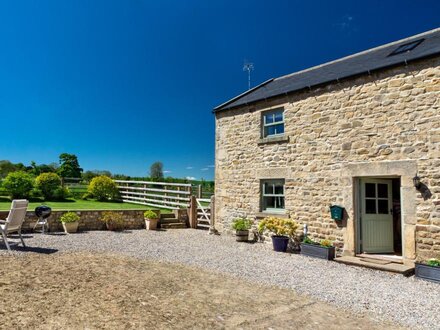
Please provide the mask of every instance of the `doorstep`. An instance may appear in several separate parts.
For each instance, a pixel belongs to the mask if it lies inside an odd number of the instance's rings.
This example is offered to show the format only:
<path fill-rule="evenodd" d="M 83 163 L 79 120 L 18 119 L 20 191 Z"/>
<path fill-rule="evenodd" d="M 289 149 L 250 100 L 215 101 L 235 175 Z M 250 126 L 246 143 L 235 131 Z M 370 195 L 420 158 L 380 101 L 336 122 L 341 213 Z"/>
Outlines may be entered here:
<path fill-rule="evenodd" d="M 341 256 L 343 257 L 338 257 L 334 259 L 334 261 L 345 264 L 350 265 L 369 268 L 378 270 L 391 272 L 401 274 L 405 276 L 411 276 L 414 272 L 414 266 L 408 266 L 398 262 L 386 261 L 381 261 L 373 259 L 367 258 L 358 257 L 350 256 Z"/>

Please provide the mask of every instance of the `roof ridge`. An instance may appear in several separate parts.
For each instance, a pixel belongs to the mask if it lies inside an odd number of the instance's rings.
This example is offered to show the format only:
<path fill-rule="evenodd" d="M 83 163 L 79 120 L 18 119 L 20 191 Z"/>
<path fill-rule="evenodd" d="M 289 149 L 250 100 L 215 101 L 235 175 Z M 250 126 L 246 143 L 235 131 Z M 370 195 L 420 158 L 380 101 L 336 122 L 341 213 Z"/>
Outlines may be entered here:
<path fill-rule="evenodd" d="M 415 35 L 401 39 L 385 44 L 359 52 L 334 60 L 318 65 L 305 69 L 288 74 L 280 77 L 275 78 L 274 81 L 283 79 L 287 78 L 313 70 L 329 65 L 336 63 L 362 55 L 367 54 L 374 51 L 404 42 L 419 38 L 432 33 L 440 31 L 440 28 L 436 28 L 431 30 Z"/>

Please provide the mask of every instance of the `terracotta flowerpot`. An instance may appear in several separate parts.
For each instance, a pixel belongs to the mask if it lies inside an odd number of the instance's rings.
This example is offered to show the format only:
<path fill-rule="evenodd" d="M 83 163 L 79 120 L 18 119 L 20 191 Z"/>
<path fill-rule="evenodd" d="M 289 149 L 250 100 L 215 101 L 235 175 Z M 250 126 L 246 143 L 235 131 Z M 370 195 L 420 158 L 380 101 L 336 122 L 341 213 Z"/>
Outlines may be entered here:
<path fill-rule="evenodd" d="M 62 223 L 65 233 L 76 233 L 78 229 L 79 222 L 77 221 L 73 222 L 67 223 Z"/>
<path fill-rule="evenodd" d="M 158 219 L 149 219 L 145 218 L 146 230 L 156 230 L 157 228 Z"/>

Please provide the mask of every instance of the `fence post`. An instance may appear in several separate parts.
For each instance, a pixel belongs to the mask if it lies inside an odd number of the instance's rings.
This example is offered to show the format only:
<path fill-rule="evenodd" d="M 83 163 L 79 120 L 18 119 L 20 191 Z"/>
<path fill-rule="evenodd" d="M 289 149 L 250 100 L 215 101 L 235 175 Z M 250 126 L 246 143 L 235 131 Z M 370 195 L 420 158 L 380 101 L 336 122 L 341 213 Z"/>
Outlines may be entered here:
<path fill-rule="evenodd" d="M 190 219 L 189 220 L 190 224 L 190 228 L 196 229 L 197 227 L 197 203 L 196 198 L 195 196 L 191 196 L 190 201 L 189 215 Z"/>
<path fill-rule="evenodd" d="M 216 228 L 215 227 L 215 195 L 213 195 L 211 196 L 210 207 L 210 225 L 208 233 L 211 235 L 217 235 L 219 234 Z"/>
<path fill-rule="evenodd" d="M 197 198 L 201 199 L 202 197 L 202 191 L 203 193 L 202 189 L 202 185 L 198 184 L 200 185 L 198 185 Z"/>

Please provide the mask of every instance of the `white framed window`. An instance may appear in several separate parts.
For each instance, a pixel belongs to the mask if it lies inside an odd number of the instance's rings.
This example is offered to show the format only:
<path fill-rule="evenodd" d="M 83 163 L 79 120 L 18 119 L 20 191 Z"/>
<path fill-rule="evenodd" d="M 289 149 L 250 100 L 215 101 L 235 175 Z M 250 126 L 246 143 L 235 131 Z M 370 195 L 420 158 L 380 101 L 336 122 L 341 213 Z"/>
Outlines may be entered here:
<path fill-rule="evenodd" d="M 269 111 L 263 112 L 262 122 L 263 126 L 262 132 L 263 134 L 263 138 L 282 135 L 284 134 L 284 109 L 280 108 L 280 109 L 271 110 Z"/>
<path fill-rule="evenodd" d="M 262 211 L 265 212 L 283 213 L 285 210 L 285 179 L 268 179 L 266 180 L 261 180 L 261 203 Z"/>

